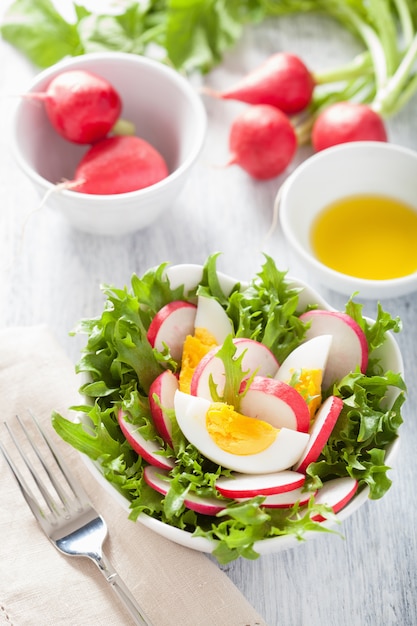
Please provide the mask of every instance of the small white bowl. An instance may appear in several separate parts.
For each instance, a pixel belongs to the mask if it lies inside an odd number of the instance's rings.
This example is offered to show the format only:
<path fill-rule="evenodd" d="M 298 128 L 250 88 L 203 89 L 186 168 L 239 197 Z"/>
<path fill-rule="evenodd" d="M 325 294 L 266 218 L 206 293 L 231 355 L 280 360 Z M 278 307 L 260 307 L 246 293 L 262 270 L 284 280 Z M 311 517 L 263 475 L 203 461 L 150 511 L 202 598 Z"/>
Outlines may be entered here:
<path fill-rule="evenodd" d="M 114 195 L 92 195 L 63 189 L 49 194 L 44 204 L 58 212 L 76 228 L 83 231 L 103 235 L 122 235 L 147 227 L 169 208 L 181 190 L 204 144 L 207 122 L 205 108 L 199 95 L 189 82 L 176 71 L 157 61 L 129 53 L 106 52 L 88 54 L 62 61 L 38 74 L 28 87 L 31 92 L 43 91 L 54 76 L 65 70 L 82 69 L 98 74 L 111 82 L 121 96 L 123 103 L 121 117 L 134 123 L 137 135 L 148 141 L 165 157 L 170 173 L 167 178 L 156 184 L 142 190 Z M 60 137 L 52 128 L 41 103 L 22 97 L 16 109 L 13 124 L 13 148 L 18 163 L 34 185 L 41 199 L 64 179 L 72 180 L 77 163 L 89 147 L 73 144 Z"/>
<path fill-rule="evenodd" d="M 381 142 L 353 142 L 336 146 L 313 155 L 296 168 L 284 183 L 278 194 L 280 224 L 288 245 L 289 252 L 296 264 L 300 262 L 310 278 L 314 278 L 322 285 L 341 293 L 350 295 L 357 291 L 360 297 L 380 299 L 401 296 L 417 289 L 417 271 L 404 277 L 384 280 L 378 280 L 359 278 L 335 271 L 318 260 L 313 251 L 310 237 L 313 221 L 324 208 L 335 201 L 345 197 L 359 194 L 374 194 L 394 198 L 405 203 L 417 212 L 417 152 L 394 144 Z M 390 255 L 390 250 L 381 250 L 381 255 Z M 335 233 L 335 237 L 343 237 L 343 233 Z"/>

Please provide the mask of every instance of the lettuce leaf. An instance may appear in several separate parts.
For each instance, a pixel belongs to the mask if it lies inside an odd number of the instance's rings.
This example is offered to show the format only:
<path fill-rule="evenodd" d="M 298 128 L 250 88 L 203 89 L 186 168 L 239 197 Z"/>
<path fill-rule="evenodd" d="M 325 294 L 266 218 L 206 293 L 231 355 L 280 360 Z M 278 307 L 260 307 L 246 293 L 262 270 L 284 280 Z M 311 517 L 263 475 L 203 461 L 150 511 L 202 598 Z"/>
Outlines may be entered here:
<path fill-rule="evenodd" d="M 197 69 L 206 72 L 220 62 L 226 52 L 241 37 L 245 24 L 260 21 L 264 14 L 261 0 L 149 0 L 145 2 L 129 0 L 120 0 L 116 11 L 105 8 L 100 11 L 89 11 L 82 3 L 68 2 L 66 8 L 72 8 L 73 18 L 65 18 L 51 0 L 14 0 L 7 10 L 3 21 L 0 25 L 0 31 L 3 38 L 22 52 L 38 67 L 45 68 L 65 57 L 109 50 L 121 51 L 136 54 L 147 54 L 150 45 L 157 47 L 163 59 L 173 66 L 184 71 Z"/>
<path fill-rule="evenodd" d="M 51 0 L 16 0 L 8 9 L 0 28 L 1 34 L 4 40 L 12 44 L 30 59 L 36 65 L 41 68 L 50 66 L 67 56 L 76 56 L 82 54 L 84 51 L 76 25 L 68 22 L 56 9 Z"/>
<path fill-rule="evenodd" d="M 289 286 L 285 279 L 287 273 L 278 270 L 272 258 L 265 254 L 265 260 L 261 271 L 244 291 L 236 291 L 231 294 L 227 308 L 227 313 L 234 323 L 237 337 L 247 337 L 265 344 L 275 355 L 278 362 L 282 362 L 289 353 L 300 343 L 304 336 L 306 328 L 296 312 L 298 303 L 298 289 Z"/>
<path fill-rule="evenodd" d="M 369 376 L 358 373 L 350 373 L 332 391 L 343 399 L 344 405 L 336 425 L 317 463 L 311 464 L 308 469 L 309 476 L 320 480 L 348 475 L 358 480 L 361 485 L 368 485 L 371 499 L 381 498 L 390 486 L 391 482 L 387 475 L 388 468 L 385 463 L 386 449 L 397 439 L 398 430 L 402 423 L 401 407 L 405 400 L 406 386 L 400 374 L 387 371 L 383 376 Z M 386 409 L 386 396 L 394 389 L 398 390 L 398 394 L 391 407 Z"/>

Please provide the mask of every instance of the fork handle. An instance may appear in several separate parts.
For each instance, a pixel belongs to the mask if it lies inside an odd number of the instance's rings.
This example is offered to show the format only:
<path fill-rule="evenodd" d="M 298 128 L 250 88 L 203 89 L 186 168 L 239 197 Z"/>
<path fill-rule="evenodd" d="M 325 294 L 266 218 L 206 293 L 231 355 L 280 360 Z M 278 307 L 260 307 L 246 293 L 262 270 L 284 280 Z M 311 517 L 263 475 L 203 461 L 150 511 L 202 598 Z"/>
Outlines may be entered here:
<path fill-rule="evenodd" d="M 122 579 L 113 567 L 108 559 L 103 555 L 91 555 L 92 560 L 95 562 L 104 577 L 130 614 L 135 624 L 139 626 L 153 626 Z"/>

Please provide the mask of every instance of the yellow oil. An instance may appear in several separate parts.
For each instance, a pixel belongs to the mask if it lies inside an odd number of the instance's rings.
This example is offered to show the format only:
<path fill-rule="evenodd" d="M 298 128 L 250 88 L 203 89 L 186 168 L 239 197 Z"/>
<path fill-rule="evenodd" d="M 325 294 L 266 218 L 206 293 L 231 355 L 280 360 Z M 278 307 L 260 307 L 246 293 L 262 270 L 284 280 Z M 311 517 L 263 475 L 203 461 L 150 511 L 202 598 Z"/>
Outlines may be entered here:
<path fill-rule="evenodd" d="M 375 195 L 354 195 L 337 201 L 323 209 L 313 224 L 311 234 L 311 244 L 316 257 L 324 264 L 339 272 L 359 278 L 379 280 L 391 279 L 405 276 L 417 271 L 417 211 L 401 201 L 393 198 Z"/>

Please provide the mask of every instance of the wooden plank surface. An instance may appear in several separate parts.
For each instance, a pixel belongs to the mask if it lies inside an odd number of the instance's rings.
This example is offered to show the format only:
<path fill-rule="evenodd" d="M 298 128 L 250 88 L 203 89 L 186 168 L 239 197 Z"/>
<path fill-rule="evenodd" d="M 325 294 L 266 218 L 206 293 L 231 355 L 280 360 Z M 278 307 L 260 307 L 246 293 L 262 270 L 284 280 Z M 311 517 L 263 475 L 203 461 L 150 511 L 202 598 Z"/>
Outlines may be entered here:
<path fill-rule="evenodd" d="M 266 182 L 255 182 L 236 167 L 220 167 L 227 161 L 227 139 L 229 123 L 241 107 L 237 104 L 206 100 L 209 124 L 206 146 L 184 190 L 169 212 L 151 228 L 122 238 L 97 237 L 72 230 L 58 215 L 46 208 L 32 214 L 22 232 L 25 216 L 39 205 L 39 199 L 27 179 L 17 167 L 10 150 L 11 115 L 16 99 L 36 70 L 13 49 L 0 40 L 0 326 L 48 323 L 74 363 L 78 358 L 82 340 L 68 335 L 79 319 L 100 314 L 104 300 L 98 285 L 105 283 L 121 287 L 129 283 L 131 275 L 165 261 L 202 263 L 213 251 L 222 251 L 219 269 L 245 280 L 260 269 L 263 251 L 274 256 L 279 267 L 308 280 L 308 272 L 291 263 L 278 229 L 265 241 L 271 222 L 274 197 L 284 177 Z M 253 562 L 240 560 L 222 568 L 271 626 L 411 626 L 417 623 L 416 451 L 417 447 L 417 328 L 416 324 L 417 294 L 382 302 L 387 310 L 403 319 L 403 331 L 398 338 L 404 357 L 409 394 L 405 408 L 400 451 L 392 473 L 393 487 L 381 501 L 369 502 L 342 526 L 340 535 L 326 535 L 285 552 L 264 556 Z M 314 70 L 347 60 L 360 49 L 357 42 L 330 20 L 300 16 L 272 21 L 251 29 L 222 65 L 204 79 L 213 87 L 224 87 L 267 55 L 280 49 L 300 53 Z M 387 124 L 391 141 L 417 149 L 417 99 Z M 334 307 L 342 307 L 347 299 L 313 283 Z M 376 309 L 375 301 L 364 301 L 364 312 L 372 316 Z M 304 150 L 290 170 L 309 153 Z"/>

